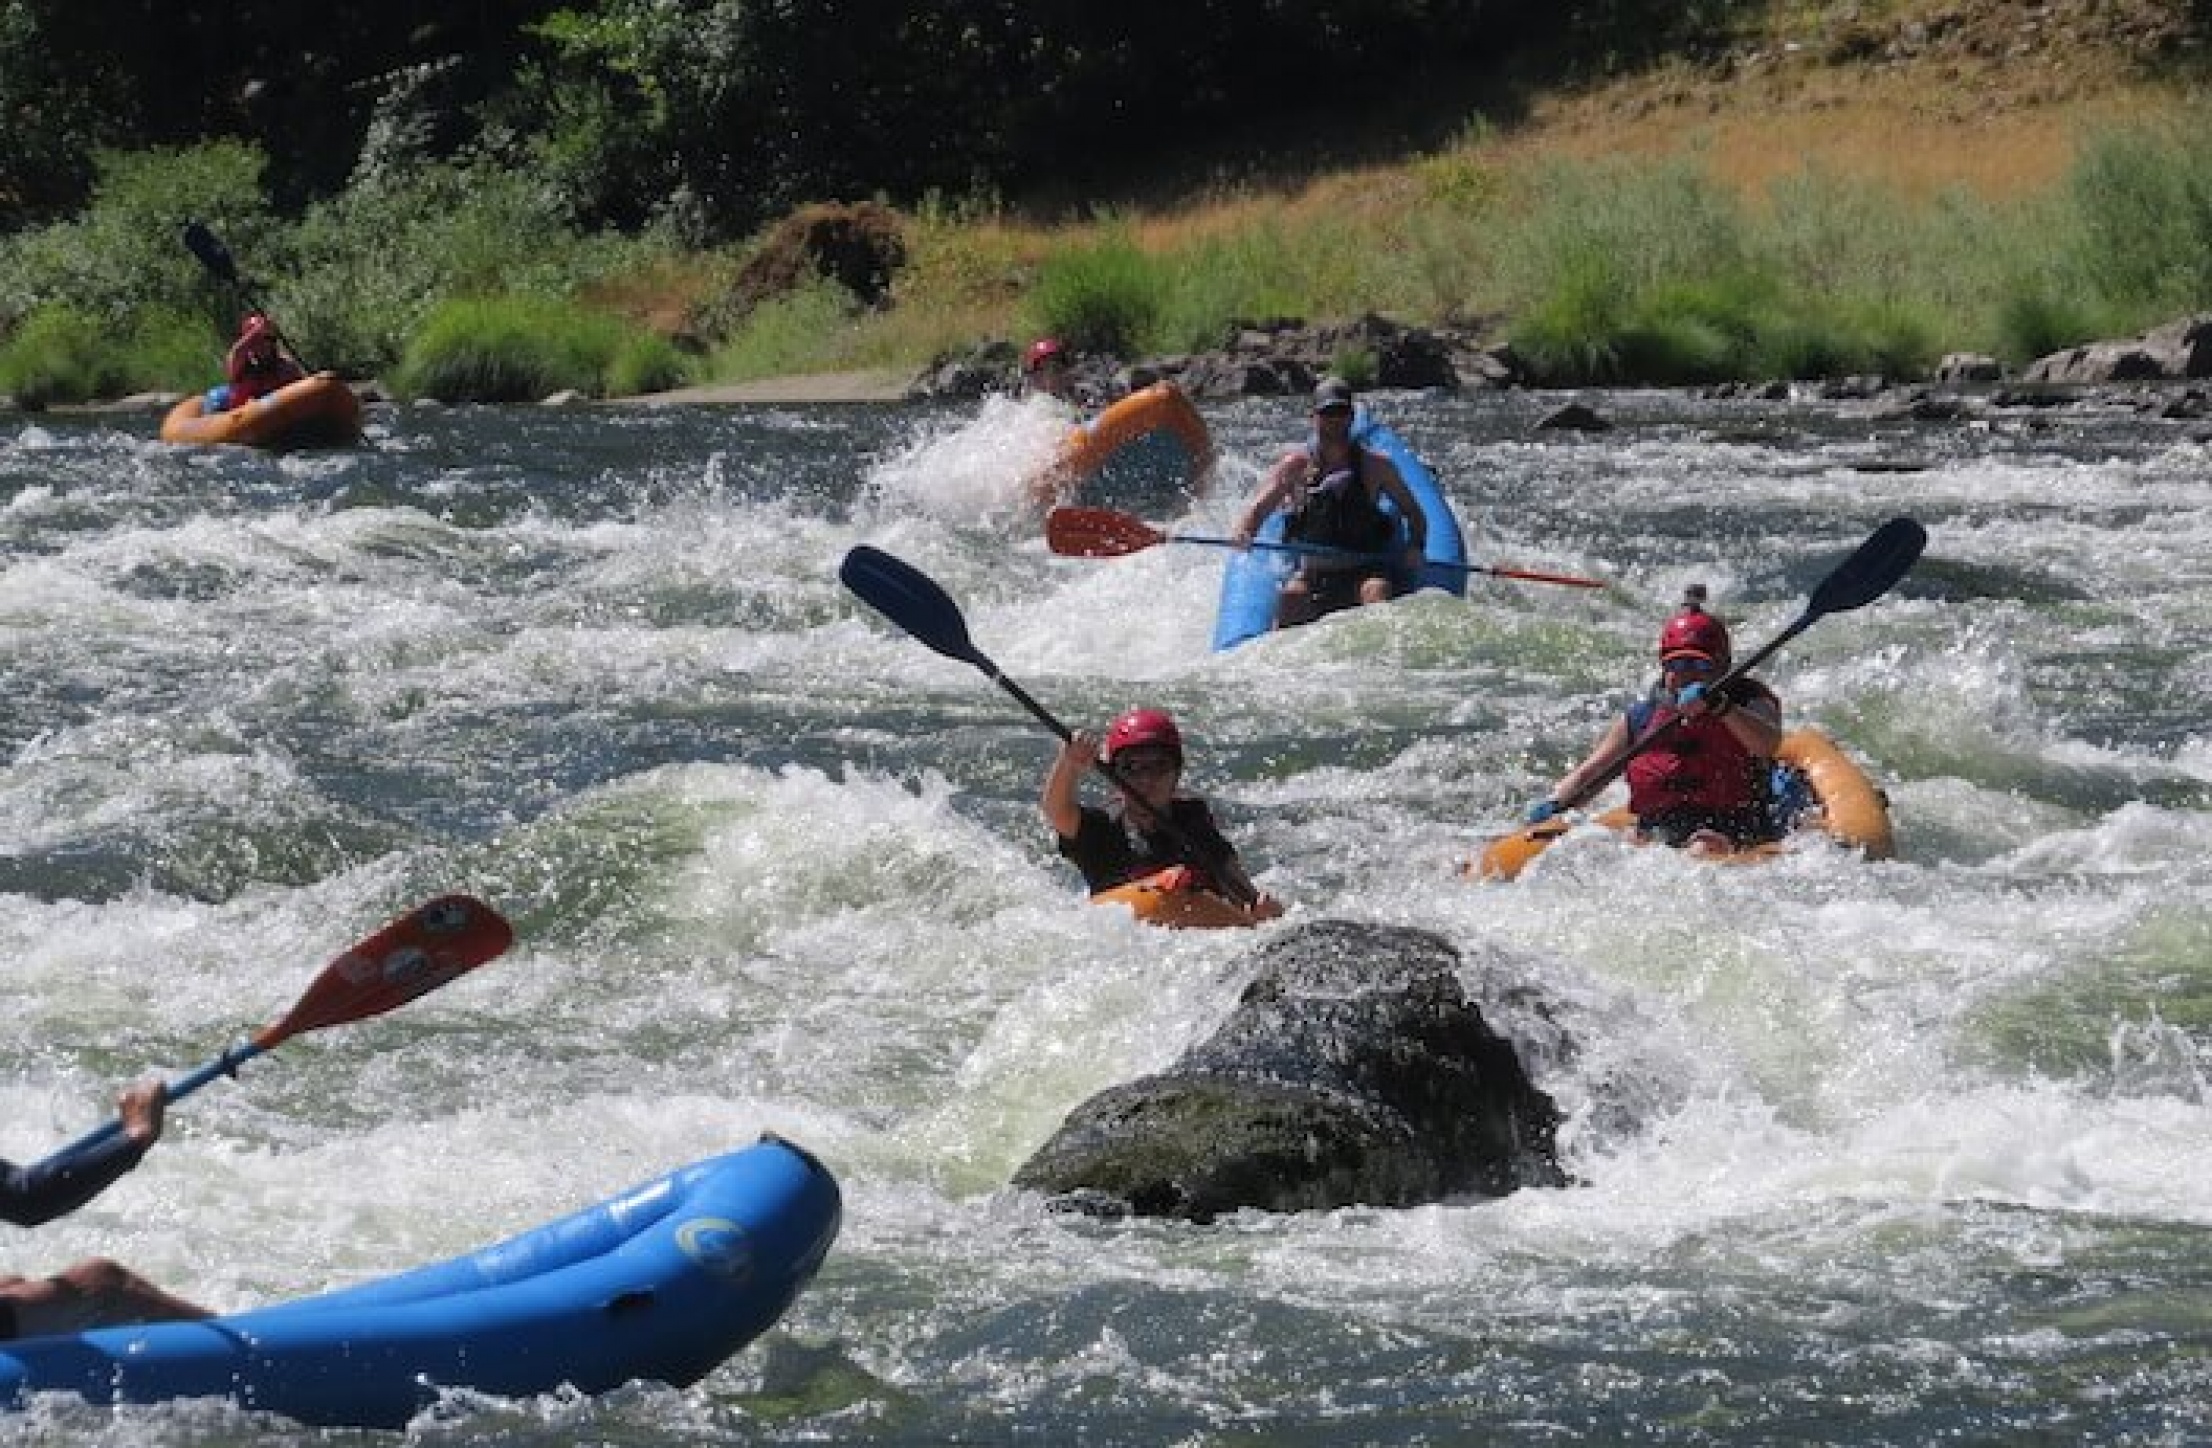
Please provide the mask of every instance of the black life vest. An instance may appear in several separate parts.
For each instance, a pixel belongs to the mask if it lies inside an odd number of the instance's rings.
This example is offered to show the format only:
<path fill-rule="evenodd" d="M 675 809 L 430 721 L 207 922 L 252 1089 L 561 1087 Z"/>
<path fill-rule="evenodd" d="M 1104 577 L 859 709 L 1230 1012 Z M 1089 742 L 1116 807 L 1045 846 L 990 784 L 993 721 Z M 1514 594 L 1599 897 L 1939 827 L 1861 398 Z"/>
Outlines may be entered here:
<path fill-rule="evenodd" d="M 1366 451 L 1354 443 L 1351 467 L 1331 473 L 1307 487 L 1303 501 L 1285 524 L 1286 539 L 1369 554 L 1391 552 L 1399 539 L 1397 521 L 1381 507 L 1363 480 Z M 1309 445 L 1308 452 L 1317 473 L 1320 467 L 1317 447 Z M 1314 560 L 1325 567 L 1327 560 Z"/>

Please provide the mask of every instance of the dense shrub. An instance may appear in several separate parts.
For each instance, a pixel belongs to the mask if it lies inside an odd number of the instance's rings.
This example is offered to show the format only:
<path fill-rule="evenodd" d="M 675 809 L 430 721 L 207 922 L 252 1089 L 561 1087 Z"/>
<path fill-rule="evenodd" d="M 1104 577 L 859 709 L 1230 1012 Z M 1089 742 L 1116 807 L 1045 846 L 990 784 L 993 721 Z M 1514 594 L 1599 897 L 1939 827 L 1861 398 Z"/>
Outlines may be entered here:
<path fill-rule="evenodd" d="M 1130 355 L 1152 342 L 1155 326 L 1163 314 L 1168 274 L 1125 235 L 1111 229 L 1093 243 L 1064 250 L 1046 260 L 1028 302 L 1036 331 L 1056 335 L 1077 351 Z"/>
<path fill-rule="evenodd" d="M 673 349 L 655 345 L 613 317 L 545 297 L 502 296 L 447 301 L 434 308 L 410 343 L 392 382 L 401 394 L 444 401 L 503 403 L 534 401 L 567 389 L 599 396 L 645 388 L 655 390 L 676 381 Z"/>
<path fill-rule="evenodd" d="M 279 230 L 261 197 L 262 157 L 252 148 L 233 141 L 184 150 L 101 155 L 91 204 L 72 219 L 0 237 L 0 332 L 14 319 L 46 304 L 64 302 L 118 328 L 140 310 L 159 309 L 202 315 L 211 331 L 235 325 L 237 300 L 206 271 L 181 242 L 180 225 L 191 217 L 207 220 L 243 262 L 270 248 Z"/>

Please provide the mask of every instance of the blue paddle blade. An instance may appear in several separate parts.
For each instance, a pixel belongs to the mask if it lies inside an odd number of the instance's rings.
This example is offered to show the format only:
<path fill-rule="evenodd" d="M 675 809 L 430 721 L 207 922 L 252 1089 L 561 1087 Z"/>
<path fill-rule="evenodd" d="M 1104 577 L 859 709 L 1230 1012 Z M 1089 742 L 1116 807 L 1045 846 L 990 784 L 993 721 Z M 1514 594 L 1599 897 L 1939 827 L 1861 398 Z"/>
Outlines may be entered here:
<path fill-rule="evenodd" d="M 973 646 L 960 608 L 932 578 L 892 555 L 864 544 L 849 550 L 840 567 L 839 578 L 850 591 L 940 655 L 982 667 L 988 674 L 996 672 Z"/>

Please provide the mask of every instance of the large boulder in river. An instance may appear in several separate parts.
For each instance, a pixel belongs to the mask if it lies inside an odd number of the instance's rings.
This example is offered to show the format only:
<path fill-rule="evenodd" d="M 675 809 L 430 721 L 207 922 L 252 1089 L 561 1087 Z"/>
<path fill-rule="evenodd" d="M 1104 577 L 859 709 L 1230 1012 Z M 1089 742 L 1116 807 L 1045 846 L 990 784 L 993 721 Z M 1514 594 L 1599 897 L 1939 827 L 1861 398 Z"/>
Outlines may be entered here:
<path fill-rule="evenodd" d="M 1263 947 L 1256 975 L 1225 1024 L 1166 1071 L 1103 1091 L 1078 1107 L 1014 1177 L 1014 1185 L 1052 1194 L 1073 1210 L 1205 1220 L 1243 1208 L 1290 1211 L 1358 1205 L 1406 1206 L 1467 1194 L 1502 1195 L 1522 1185 L 1555 1185 L 1563 1181 L 1554 1155 L 1555 1106 L 1529 1079 L 1511 1044 L 1489 1028 L 1460 985 L 1461 956 L 1447 941 L 1423 931 L 1330 920 L 1289 931 Z"/>

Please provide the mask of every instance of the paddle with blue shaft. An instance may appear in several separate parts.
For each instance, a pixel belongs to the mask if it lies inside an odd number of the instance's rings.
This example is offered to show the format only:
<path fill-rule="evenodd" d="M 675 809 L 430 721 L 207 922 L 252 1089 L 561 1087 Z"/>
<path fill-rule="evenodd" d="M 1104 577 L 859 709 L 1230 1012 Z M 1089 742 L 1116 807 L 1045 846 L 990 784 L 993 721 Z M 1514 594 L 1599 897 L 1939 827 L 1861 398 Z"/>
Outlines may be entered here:
<path fill-rule="evenodd" d="M 1708 694 L 1717 697 L 1822 617 L 1861 608 L 1888 592 L 1910 569 L 1923 553 L 1927 539 L 1923 525 L 1908 517 L 1898 517 L 1881 525 L 1816 587 L 1802 613 L 1776 636 L 1709 686 Z M 1628 744 L 1568 798 L 1554 801 L 1557 814 L 1577 809 L 1601 792 L 1637 757 L 1652 748 L 1691 716 L 1675 713 Z M 1556 834 L 1565 828 L 1564 822 L 1546 821 L 1536 829 Z"/>
<path fill-rule="evenodd" d="M 974 645 L 959 607 L 940 585 L 910 564 L 876 548 L 860 544 L 849 551 L 841 564 L 839 577 L 849 590 L 938 654 L 974 666 L 1065 743 L 1074 737 L 1068 728 Z M 1222 891 L 1240 906 L 1256 904 L 1258 893 L 1241 888 L 1225 870 L 1210 870 Z M 1156 819 L 1159 832 L 1203 864 L 1204 855 L 1189 838 L 1164 818 Z M 1131 799 L 1142 803 L 1140 794 L 1108 763 L 1094 763 L 1093 768 Z"/>
<path fill-rule="evenodd" d="M 166 1083 L 167 1100 L 179 1101 L 221 1076 L 235 1075 L 240 1066 L 299 1034 L 378 1016 L 438 988 L 503 953 L 513 941 L 512 927 L 495 909 L 474 897 L 456 894 L 438 897 L 395 919 L 333 960 L 315 979 L 286 1014 L 188 1074 Z M 42 1165 L 57 1168 L 66 1158 L 95 1149 L 122 1133 L 125 1124 L 117 1118 L 56 1152 Z"/>
<path fill-rule="evenodd" d="M 1127 513 L 1101 507 L 1065 506 L 1052 509 L 1046 517 L 1046 539 L 1054 555 L 1093 558 L 1118 557 L 1171 542 L 1230 548 L 1242 547 L 1351 562 L 1396 563 L 1394 555 L 1370 554 L 1323 545 L 1255 540 L 1243 545 L 1233 538 L 1164 531 Z M 1602 580 L 1546 572 L 1430 560 L 1426 566 L 1513 580 L 1595 589 L 1607 586 Z"/>
<path fill-rule="evenodd" d="M 308 373 L 318 370 L 311 365 L 276 324 L 250 284 L 242 277 L 228 248 L 205 224 L 196 219 L 188 219 L 181 227 L 183 243 L 211 274 L 231 287 L 250 310 L 268 318 L 270 329 L 280 343 Z"/>

